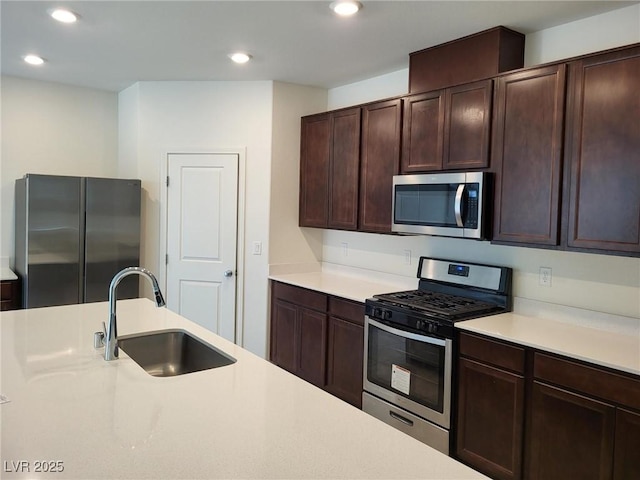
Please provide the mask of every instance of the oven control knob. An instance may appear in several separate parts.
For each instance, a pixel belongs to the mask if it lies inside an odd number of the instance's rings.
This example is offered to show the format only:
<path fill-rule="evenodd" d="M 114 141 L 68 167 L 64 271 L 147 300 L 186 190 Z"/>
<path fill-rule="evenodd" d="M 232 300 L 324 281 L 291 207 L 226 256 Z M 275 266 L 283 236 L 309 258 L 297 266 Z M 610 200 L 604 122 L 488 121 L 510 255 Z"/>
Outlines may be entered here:
<path fill-rule="evenodd" d="M 381 312 L 381 318 L 384 320 L 390 320 L 392 317 L 392 312 L 389 310 L 384 310 L 384 308 Z"/>
<path fill-rule="evenodd" d="M 438 328 L 437 324 L 433 323 L 429 323 L 427 327 L 428 332 L 431 333 L 436 333 L 438 329 Z"/>

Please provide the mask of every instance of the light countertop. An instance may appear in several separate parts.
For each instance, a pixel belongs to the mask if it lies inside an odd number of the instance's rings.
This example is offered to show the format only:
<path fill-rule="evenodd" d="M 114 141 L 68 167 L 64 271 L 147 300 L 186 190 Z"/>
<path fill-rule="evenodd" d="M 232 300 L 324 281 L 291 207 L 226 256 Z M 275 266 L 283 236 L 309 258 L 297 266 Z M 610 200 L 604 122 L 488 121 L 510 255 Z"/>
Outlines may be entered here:
<path fill-rule="evenodd" d="M 4 266 L 0 266 L 0 280 L 2 281 L 6 281 L 15 280 L 18 278 L 16 274 L 8 267 Z"/>
<path fill-rule="evenodd" d="M 93 350 L 93 334 L 108 317 L 107 302 L 4 312 L 0 314 L 1 360 L 0 393 L 10 401 L 0 404 L 2 478 L 110 479 L 133 478 L 208 478 L 245 478 L 478 479 L 486 477 L 260 358 L 165 309 L 156 309 L 148 299 L 118 301 L 118 331 L 120 335 L 170 328 L 184 328 L 237 359 L 233 365 L 171 378 L 151 377 L 121 351 L 118 361 L 105 362 L 101 350 Z M 37 461 L 59 462 L 63 473 L 36 473 Z"/>
<path fill-rule="evenodd" d="M 386 293 L 397 291 L 417 289 L 418 278 L 390 278 L 362 275 L 358 276 L 341 274 L 337 272 L 319 272 L 272 274 L 268 277 L 273 280 L 337 296 L 355 301 L 362 302 L 376 294 Z"/>
<path fill-rule="evenodd" d="M 455 323 L 456 328 L 489 336 L 546 351 L 566 356 L 634 374 L 640 375 L 640 335 L 618 333 L 546 319 L 535 318 L 514 313 L 506 313 Z"/>
<path fill-rule="evenodd" d="M 516 299 L 514 312 L 455 323 L 457 328 L 482 334 L 542 350 L 555 353 L 634 374 L 640 375 L 640 319 L 628 318 L 569 308 L 562 306 Z M 295 273 L 280 275 L 270 275 L 271 279 L 361 302 L 376 294 L 417 288 L 417 279 L 400 279 L 396 282 L 381 280 L 374 276 L 367 280 L 351 275 L 345 275 L 340 272 Z M 609 331 L 603 328 L 617 321 L 625 323 L 625 327 L 615 326 L 620 331 Z M 522 312 L 518 311 L 522 304 Z"/>

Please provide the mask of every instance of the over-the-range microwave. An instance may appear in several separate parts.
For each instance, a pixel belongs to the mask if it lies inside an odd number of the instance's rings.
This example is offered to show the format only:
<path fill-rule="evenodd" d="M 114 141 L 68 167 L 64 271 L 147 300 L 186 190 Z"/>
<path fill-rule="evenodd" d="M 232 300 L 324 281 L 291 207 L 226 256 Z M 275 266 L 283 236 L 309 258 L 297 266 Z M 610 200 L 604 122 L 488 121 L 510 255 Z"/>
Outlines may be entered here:
<path fill-rule="evenodd" d="M 393 176 L 393 206 L 392 231 L 407 234 L 420 234 L 477 239 L 485 239 L 485 194 L 489 184 L 489 174 L 485 172 L 462 172 L 458 173 L 446 173 L 399 175 Z"/>

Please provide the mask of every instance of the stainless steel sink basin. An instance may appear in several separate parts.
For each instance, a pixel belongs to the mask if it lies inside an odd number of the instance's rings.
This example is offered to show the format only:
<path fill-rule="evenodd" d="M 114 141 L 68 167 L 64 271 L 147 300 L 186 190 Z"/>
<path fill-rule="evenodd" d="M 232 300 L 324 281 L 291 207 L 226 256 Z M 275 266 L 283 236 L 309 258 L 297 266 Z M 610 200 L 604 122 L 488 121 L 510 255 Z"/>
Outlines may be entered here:
<path fill-rule="evenodd" d="M 150 375 L 161 377 L 175 376 L 224 366 L 236 363 L 235 359 L 214 347 L 193 336 L 186 331 L 174 329 L 125 336 L 118 338 L 118 346 Z"/>

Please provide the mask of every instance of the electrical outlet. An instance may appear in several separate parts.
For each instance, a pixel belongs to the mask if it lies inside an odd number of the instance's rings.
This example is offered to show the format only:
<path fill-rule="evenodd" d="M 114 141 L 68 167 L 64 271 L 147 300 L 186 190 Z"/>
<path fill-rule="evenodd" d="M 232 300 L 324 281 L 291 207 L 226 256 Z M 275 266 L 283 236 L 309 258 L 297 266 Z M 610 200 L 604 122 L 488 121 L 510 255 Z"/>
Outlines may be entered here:
<path fill-rule="evenodd" d="M 549 267 L 540 267 L 539 272 L 539 284 L 540 286 L 551 287 L 552 283 L 552 269 Z"/>
<path fill-rule="evenodd" d="M 409 249 L 405 250 L 404 251 L 404 264 L 407 265 L 411 265 L 411 250 L 407 250 Z"/>
<path fill-rule="evenodd" d="M 258 241 L 254 241 L 253 244 L 252 254 L 255 255 L 261 255 L 262 253 L 262 242 Z"/>
<path fill-rule="evenodd" d="M 341 244 L 343 256 L 345 257 L 348 256 L 348 243 L 346 242 L 342 242 Z"/>

